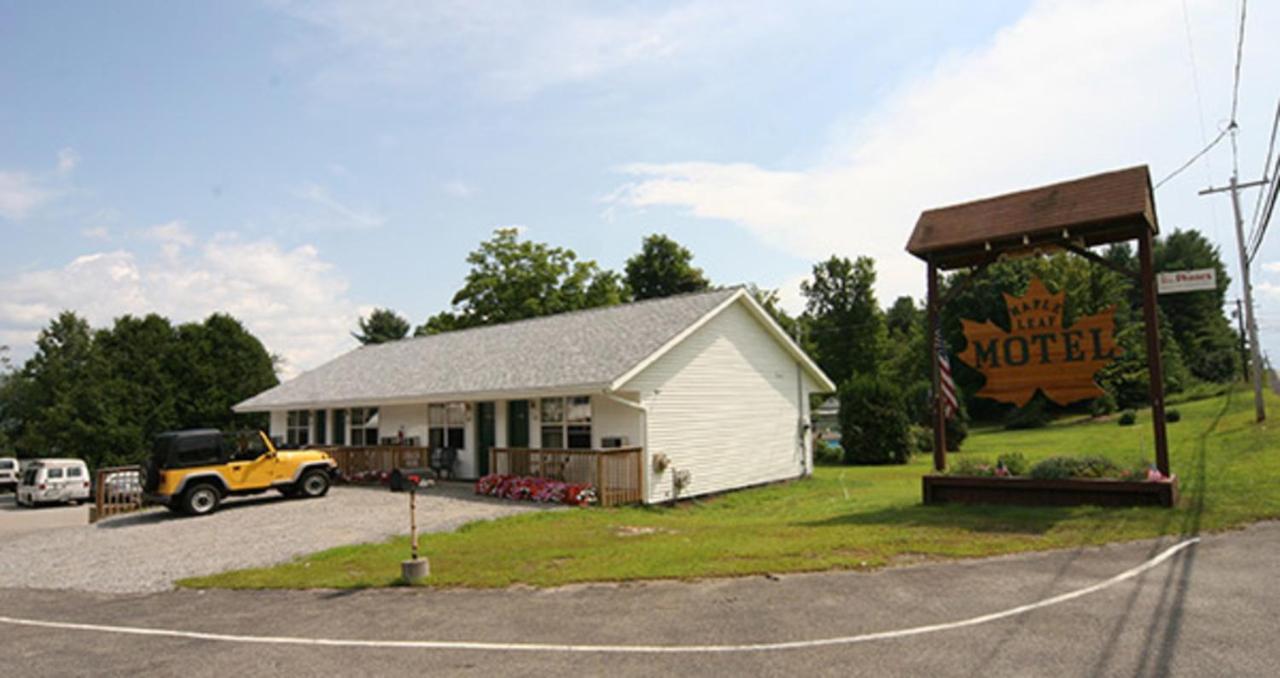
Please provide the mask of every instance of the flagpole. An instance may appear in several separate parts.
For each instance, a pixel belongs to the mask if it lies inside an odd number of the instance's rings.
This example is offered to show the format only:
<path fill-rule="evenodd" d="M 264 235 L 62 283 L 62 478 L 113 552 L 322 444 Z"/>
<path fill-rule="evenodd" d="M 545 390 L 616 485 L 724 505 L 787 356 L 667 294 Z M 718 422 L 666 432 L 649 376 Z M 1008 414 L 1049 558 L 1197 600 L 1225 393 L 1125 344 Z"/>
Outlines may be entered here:
<path fill-rule="evenodd" d="M 927 281 L 927 299 L 928 341 L 932 379 L 932 398 L 934 407 L 933 418 L 933 453 L 935 470 L 940 473 L 946 469 L 946 438 L 944 405 L 940 381 L 941 377 L 938 359 L 938 348 L 936 344 L 940 329 L 938 279 L 937 268 L 932 259 L 928 262 Z"/>

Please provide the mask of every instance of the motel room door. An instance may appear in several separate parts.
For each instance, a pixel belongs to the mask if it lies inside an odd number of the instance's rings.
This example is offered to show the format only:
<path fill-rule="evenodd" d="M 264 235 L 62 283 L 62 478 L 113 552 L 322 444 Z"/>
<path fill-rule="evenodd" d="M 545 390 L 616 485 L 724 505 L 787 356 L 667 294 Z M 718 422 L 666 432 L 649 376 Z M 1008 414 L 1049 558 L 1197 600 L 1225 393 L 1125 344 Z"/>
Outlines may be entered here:
<path fill-rule="evenodd" d="M 477 406 L 477 415 L 476 419 L 477 431 L 478 468 L 480 477 L 489 474 L 490 450 L 496 443 L 496 407 L 494 402 L 479 402 Z"/>
<path fill-rule="evenodd" d="M 508 410 L 508 431 L 507 446 L 511 448 L 527 448 L 529 444 L 529 418 L 530 402 L 526 400 L 513 400 L 507 402 Z"/>

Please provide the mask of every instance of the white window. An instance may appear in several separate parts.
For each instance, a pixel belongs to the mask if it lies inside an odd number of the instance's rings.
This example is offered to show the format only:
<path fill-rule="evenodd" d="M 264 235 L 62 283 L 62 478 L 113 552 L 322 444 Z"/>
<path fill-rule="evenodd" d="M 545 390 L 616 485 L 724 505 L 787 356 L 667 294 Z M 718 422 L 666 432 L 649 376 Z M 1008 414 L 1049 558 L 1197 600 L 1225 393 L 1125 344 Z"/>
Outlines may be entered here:
<path fill-rule="evenodd" d="M 452 448 L 457 449 L 465 449 L 466 411 L 466 404 L 461 402 L 434 404 L 428 406 L 428 412 L 429 434 L 428 439 L 430 447 L 434 449 Z"/>
<path fill-rule="evenodd" d="M 287 413 L 287 434 L 286 439 L 288 447 L 304 447 L 310 444 L 310 434 L 311 412 L 307 410 L 294 410 Z"/>
<path fill-rule="evenodd" d="M 375 408 L 358 408 L 352 409 L 350 414 L 351 436 L 351 446 L 373 446 L 378 445 L 378 431 L 379 409 Z"/>
<path fill-rule="evenodd" d="M 592 445 L 591 420 L 592 416 L 590 396 L 574 396 L 566 398 L 545 398 L 540 401 L 541 445 L 542 449 L 590 449 Z"/>

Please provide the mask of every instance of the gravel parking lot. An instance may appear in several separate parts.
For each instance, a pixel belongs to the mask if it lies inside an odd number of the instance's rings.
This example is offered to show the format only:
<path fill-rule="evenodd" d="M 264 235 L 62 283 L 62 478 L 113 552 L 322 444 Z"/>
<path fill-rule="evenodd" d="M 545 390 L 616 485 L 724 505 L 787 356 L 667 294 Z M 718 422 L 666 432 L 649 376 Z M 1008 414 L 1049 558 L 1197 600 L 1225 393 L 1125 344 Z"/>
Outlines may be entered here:
<path fill-rule="evenodd" d="M 276 493 L 229 501 L 215 514 L 201 518 L 179 517 L 161 508 L 114 518 L 92 525 L 51 527 L 4 538 L 0 545 L 0 588 L 41 588 L 123 593 L 169 590 L 176 579 L 283 562 L 297 556 L 345 544 L 379 541 L 408 531 L 408 497 L 379 488 L 334 487 L 325 499 L 284 501 Z M 476 497 L 468 484 L 444 484 L 419 493 L 417 515 L 421 532 L 450 531 L 470 521 L 494 518 L 539 509 L 537 505 Z M 23 512 L 38 521 L 43 509 Z"/>

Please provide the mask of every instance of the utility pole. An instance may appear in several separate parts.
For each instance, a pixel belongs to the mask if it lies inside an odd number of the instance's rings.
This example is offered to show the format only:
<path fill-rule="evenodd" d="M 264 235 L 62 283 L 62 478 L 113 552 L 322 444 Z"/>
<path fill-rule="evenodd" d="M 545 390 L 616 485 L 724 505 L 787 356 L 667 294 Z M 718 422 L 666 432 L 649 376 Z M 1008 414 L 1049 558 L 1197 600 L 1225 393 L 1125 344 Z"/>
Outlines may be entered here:
<path fill-rule="evenodd" d="M 1243 220 L 1239 200 L 1239 191 L 1245 188 L 1261 186 L 1270 182 L 1266 179 L 1240 184 L 1234 171 L 1228 186 L 1215 188 L 1211 187 L 1200 191 L 1201 195 L 1230 191 L 1234 215 L 1243 292 L 1243 303 L 1246 329 L 1250 346 L 1250 373 L 1254 392 L 1256 416 L 1256 422 L 1263 422 L 1266 417 L 1263 389 L 1261 355 L 1256 323 L 1253 310 L 1252 291 L 1249 260 L 1246 248 Z"/>
<path fill-rule="evenodd" d="M 1238 330 L 1240 338 L 1240 351 L 1242 363 L 1243 380 L 1247 382 L 1250 378 L 1249 358 L 1243 312 L 1241 299 L 1237 298 L 1235 301 L 1236 309 L 1234 314 L 1238 322 Z"/>

